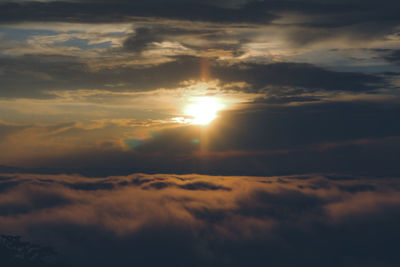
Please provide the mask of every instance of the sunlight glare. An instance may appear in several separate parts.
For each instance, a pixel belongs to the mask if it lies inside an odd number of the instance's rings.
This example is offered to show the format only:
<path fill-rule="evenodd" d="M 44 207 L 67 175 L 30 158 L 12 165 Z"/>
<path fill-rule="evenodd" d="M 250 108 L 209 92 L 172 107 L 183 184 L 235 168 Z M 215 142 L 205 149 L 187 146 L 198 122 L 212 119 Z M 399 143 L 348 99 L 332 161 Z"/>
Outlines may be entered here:
<path fill-rule="evenodd" d="M 213 121 L 213 120 L 217 118 L 217 113 L 224 107 L 217 98 L 213 97 L 199 97 L 193 99 L 193 103 L 188 105 L 185 110 L 186 115 L 192 117 L 191 124 L 200 125 L 206 125 Z"/>

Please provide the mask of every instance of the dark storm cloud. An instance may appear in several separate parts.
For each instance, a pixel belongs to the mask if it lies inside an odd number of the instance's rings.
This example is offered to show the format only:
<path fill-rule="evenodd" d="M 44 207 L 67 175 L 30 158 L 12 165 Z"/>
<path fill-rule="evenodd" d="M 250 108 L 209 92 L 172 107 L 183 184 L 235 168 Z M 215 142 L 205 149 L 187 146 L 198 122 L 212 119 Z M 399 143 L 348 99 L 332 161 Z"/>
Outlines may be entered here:
<path fill-rule="evenodd" d="M 41 56 L 28 55 L 14 58 L 0 57 L 0 67 L 4 66 L 4 73 L 0 77 L 2 86 L 0 90 L 1 97 L 24 97 L 45 98 L 54 97 L 43 93 L 44 91 L 55 90 L 91 89 L 122 90 L 146 91 L 161 88 L 176 88 L 183 81 L 199 79 L 201 71 L 201 58 L 185 56 L 171 58 L 175 61 L 157 65 L 145 66 L 117 66 L 111 69 L 107 68 L 93 70 L 84 62 L 74 57 Z M 211 60 L 211 68 L 212 78 L 220 79 L 223 83 L 240 82 L 245 82 L 251 85 L 246 92 L 261 92 L 267 89 L 281 97 L 288 93 L 280 87 L 290 88 L 290 94 L 298 94 L 320 90 L 331 91 L 352 91 L 359 92 L 377 89 L 388 85 L 384 78 L 376 75 L 353 72 L 343 72 L 333 71 L 310 64 L 300 63 L 283 63 L 261 64 L 240 63 L 233 65 L 227 65 Z M 134 43 L 135 51 L 141 51 L 154 37 L 149 36 L 129 41 Z M 112 88 L 106 85 L 123 83 L 124 87 Z M 277 100 L 285 102 L 284 97 Z M 140 29 L 138 35 L 143 34 Z"/>
<path fill-rule="evenodd" d="M 400 188 L 397 178 L 383 179 L 355 177 L 351 180 L 331 180 L 322 175 L 291 176 L 285 177 L 219 177 L 195 175 L 134 175 L 106 178 L 110 182 L 116 184 L 137 179 L 142 179 L 159 182 L 160 177 L 166 183 L 181 184 L 203 182 L 231 188 L 231 190 L 192 191 L 177 187 L 169 187 L 161 191 L 149 191 L 131 184 L 100 192 L 88 191 L 83 195 L 80 190 L 64 186 L 66 182 L 98 183 L 105 180 L 80 176 L 50 175 L 44 176 L 19 174 L 12 178 L 16 182 L 21 179 L 46 182 L 21 184 L 10 192 L 1 194 L 0 207 L 10 207 L 23 204 L 28 208 L 17 216 L 12 213 L 1 213 L 0 232 L 8 234 L 17 234 L 36 243 L 52 246 L 58 254 L 55 260 L 64 266 L 200 266 L 232 266 L 236 267 L 265 265 L 284 266 L 378 266 L 390 267 L 399 264 L 396 246 L 400 237 L 396 230 L 400 221 L 399 198 Z M 45 200 L 50 190 L 69 204 L 48 200 L 49 205 L 45 206 L 35 200 L 42 194 Z M 375 190 L 356 190 L 348 193 L 347 188 L 374 186 Z M 325 187 L 310 189 L 310 184 L 325 183 Z M 291 181 L 285 184 L 279 183 L 278 180 Z M 259 181 L 270 181 L 266 185 Z"/>

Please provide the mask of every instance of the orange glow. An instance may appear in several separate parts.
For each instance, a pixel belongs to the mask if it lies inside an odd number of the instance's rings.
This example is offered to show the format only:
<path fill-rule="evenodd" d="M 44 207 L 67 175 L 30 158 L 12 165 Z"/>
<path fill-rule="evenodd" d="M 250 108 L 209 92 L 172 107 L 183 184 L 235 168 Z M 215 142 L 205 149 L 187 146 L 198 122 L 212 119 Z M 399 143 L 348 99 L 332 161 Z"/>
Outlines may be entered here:
<path fill-rule="evenodd" d="M 206 81 L 209 79 L 210 75 L 209 62 L 207 58 L 203 57 L 201 60 L 201 80 Z"/>

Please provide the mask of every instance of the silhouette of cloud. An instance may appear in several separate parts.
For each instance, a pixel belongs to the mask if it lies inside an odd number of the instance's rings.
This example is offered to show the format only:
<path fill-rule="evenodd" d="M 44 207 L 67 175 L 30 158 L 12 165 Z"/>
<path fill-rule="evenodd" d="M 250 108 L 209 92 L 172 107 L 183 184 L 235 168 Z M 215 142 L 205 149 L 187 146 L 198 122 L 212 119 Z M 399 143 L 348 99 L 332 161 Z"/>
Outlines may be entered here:
<path fill-rule="evenodd" d="M 84 88 L 112 91 L 149 91 L 161 88 L 174 89 L 180 86 L 186 81 L 199 79 L 201 71 L 201 57 L 183 56 L 170 57 L 170 61 L 158 64 L 137 66 L 117 65 L 110 69 L 91 69 L 85 60 L 75 57 L 46 56 L 46 59 L 38 55 L 25 55 L 20 57 L 0 57 L 0 67 L 6 67 L 5 71 L 6 75 L 0 76 L 3 84 L 0 94 L 4 97 L 23 97 L 49 99 L 57 97 L 48 93 L 49 91 L 78 90 Z M 237 64 L 227 65 L 210 58 L 210 72 L 213 78 L 220 80 L 222 84 L 230 84 L 234 82 L 245 82 L 249 87 L 236 89 L 248 93 L 256 93 L 269 92 L 275 94 L 263 102 L 274 103 L 317 101 L 317 97 L 305 97 L 301 94 L 322 91 L 344 92 L 365 92 L 375 90 L 389 85 L 389 81 L 384 77 L 374 74 L 369 74 L 357 72 L 343 72 L 331 70 L 311 64 L 301 63 L 281 63 L 259 64 L 238 62 Z M 136 36 L 127 39 L 125 45 L 129 49 L 139 52 L 160 37 L 151 36 L 152 30 L 139 28 Z M 113 88 L 108 86 L 111 80 L 125 85 L 121 88 Z M 37 76 L 30 71 L 36 70 Z M 81 75 L 83 70 L 86 75 Z"/>
<path fill-rule="evenodd" d="M 266 9 L 258 9 L 257 6 L 250 5 L 246 5 L 240 8 L 229 8 L 218 6 L 209 1 L 200 3 L 195 1 L 164 1 L 152 0 L 147 2 L 137 2 L 117 1 L 112 4 L 104 1 L 78 1 L 74 2 L 62 1 L 53 1 L 45 3 L 35 2 L 20 3 L 10 2 L 1 3 L 0 22 L 6 23 L 24 21 L 55 21 L 78 22 L 100 23 L 105 22 L 121 22 L 134 21 L 136 17 L 148 17 L 197 21 L 207 21 L 221 23 L 268 23 L 278 16 L 270 14 Z"/>
<path fill-rule="evenodd" d="M 195 182 L 193 183 L 189 183 L 181 185 L 180 184 L 180 188 L 188 190 L 196 191 L 197 190 L 221 190 L 230 191 L 230 188 L 222 186 L 219 186 L 211 183 L 205 182 Z"/>
<path fill-rule="evenodd" d="M 388 55 L 384 56 L 384 58 L 388 61 L 398 65 L 400 64 L 400 50 L 391 50 Z"/>
<path fill-rule="evenodd" d="M 113 184 L 109 183 L 99 182 L 101 183 L 80 183 L 66 184 L 67 186 L 72 188 L 75 189 L 88 191 L 97 190 L 110 190 L 114 189 L 115 186 Z"/>

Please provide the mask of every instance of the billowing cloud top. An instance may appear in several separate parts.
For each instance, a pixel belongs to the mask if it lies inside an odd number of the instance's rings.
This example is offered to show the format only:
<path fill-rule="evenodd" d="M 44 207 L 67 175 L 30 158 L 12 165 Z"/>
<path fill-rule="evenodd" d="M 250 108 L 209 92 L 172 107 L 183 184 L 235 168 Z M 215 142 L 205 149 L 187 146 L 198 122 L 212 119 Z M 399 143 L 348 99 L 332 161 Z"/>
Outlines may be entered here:
<path fill-rule="evenodd" d="M 240 266 L 272 264 L 276 266 L 343 266 L 395 266 L 398 261 L 396 245 L 400 237 L 397 229 L 400 218 L 399 201 L 400 187 L 397 179 L 381 179 L 350 176 L 328 175 L 314 175 L 263 177 L 225 177 L 193 175 L 149 175 L 141 174 L 103 178 L 91 178 L 69 175 L 3 174 L 0 179 L 0 229 L 14 235 L 22 235 L 25 240 L 51 247 L 58 253 L 51 261 L 57 266 L 161 266 Z"/>

